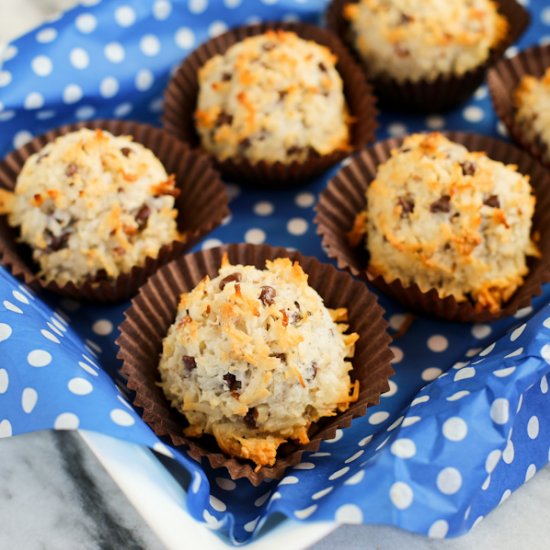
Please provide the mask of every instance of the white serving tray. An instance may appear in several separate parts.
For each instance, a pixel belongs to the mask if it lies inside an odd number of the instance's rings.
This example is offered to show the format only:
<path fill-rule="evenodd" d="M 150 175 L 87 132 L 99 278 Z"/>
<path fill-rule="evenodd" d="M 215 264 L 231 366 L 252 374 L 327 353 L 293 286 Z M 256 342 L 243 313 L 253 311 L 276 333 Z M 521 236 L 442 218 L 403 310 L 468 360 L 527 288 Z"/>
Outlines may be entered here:
<path fill-rule="evenodd" d="M 202 548 L 210 550 L 226 550 L 232 546 L 228 539 L 219 535 L 204 524 L 194 520 L 187 511 L 186 500 L 186 491 L 148 448 L 93 432 L 80 430 L 79 434 L 112 478 L 156 535 L 169 550 L 180 550 L 184 544 L 186 548 Z M 268 521 L 254 541 L 246 546 L 249 550 L 281 550 L 299 550 L 311 545 L 325 536 L 339 525 L 333 522 L 319 522 L 301 523 L 288 518 L 272 524 Z"/>

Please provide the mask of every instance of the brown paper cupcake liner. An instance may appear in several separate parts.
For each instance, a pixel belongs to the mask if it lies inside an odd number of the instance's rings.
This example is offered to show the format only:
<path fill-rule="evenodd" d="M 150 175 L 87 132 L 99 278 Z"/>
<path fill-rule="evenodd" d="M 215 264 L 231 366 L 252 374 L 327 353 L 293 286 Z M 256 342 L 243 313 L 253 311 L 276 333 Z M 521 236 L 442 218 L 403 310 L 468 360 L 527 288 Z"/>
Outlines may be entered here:
<path fill-rule="evenodd" d="M 128 378 L 128 388 L 135 391 L 134 405 L 141 408 L 143 418 L 159 436 L 167 436 L 174 445 L 187 447 L 190 455 L 199 462 L 205 457 L 212 468 L 226 468 L 232 479 L 246 478 L 255 486 L 267 479 L 279 479 L 289 467 L 297 464 L 304 452 L 317 450 L 322 440 L 334 437 L 337 429 L 349 426 L 353 418 L 364 415 L 366 408 L 379 402 L 380 395 L 389 389 L 388 380 L 394 371 L 390 363 L 392 356 L 389 346 L 390 338 L 386 332 L 387 324 L 375 296 L 360 282 L 331 266 L 281 247 L 276 248 L 266 245 L 234 244 L 191 254 L 177 259 L 159 269 L 140 290 L 125 314 L 125 320 L 120 327 L 118 358 L 123 361 L 122 371 Z M 187 424 L 185 418 L 172 408 L 157 384 L 159 380 L 158 366 L 163 340 L 175 318 L 180 294 L 194 288 L 205 275 L 216 277 L 225 250 L 232 264 L 253 265 L 263 270 L 266 260 L 284 256 L 298 261 L 309 277 L 309 284 L 319 292 L 328 307 L 348 307 L 350 330 L 359 333 L 353 364 L 352 378 L 360 381 L 359 399 L 345 412 L 337 416 L 323 419 L 310 428 L 310 443 L 304 446 L 288 443 L 280 447 L 275 465 L 255 471 L 252 463 L 223 455 L 210 436 L 197 439 L 188 438 L 183 435 L 183 429 Z"/>
<path fill-rule="evenodd" d="M 516 42 L 529 25 L 530 19 L 529 12 L 514 0 L 496 0 L 499 12 L 508 19 L 509 29 L 507 35 L 497 46 L 492 49 L 486 62 L 460 76 L 442 75 L 432 81 L 425 80 L 400 82 L 388 77 L 377 77 L 367 74 L 382 105 L 400 111 L 418 113 L 429 113 L 445 111 L 467 100 L 481 84 L 488 68 L 498 60 L 509 46 Z M 360 0 L 332 0 L 326 12 L 327 25 L 345 43 L 356 60 L 363 66 L 363 62 L 355 48 L 353 36 L 348 21 L 342 16 L 345 4 L 356 3 Z"/>
<path fill-rule="evenodd" d="M 550 44 L 542 46 L 535 46 L 527 49 L 510 58 L 503 58 L 495 66 L 491 68 L 488 74 L 488 85 L 494 108 L 510 135 L 519 145 L 544 164 L 550 168 L 550 163 L 542 159 L 549 146 L 541 142 L 534 142 L 528 139 L 522 126 L 516 122 L 513 95 L 523 76 L 530 75 L 540 78 L 550 66 Z"/>
<path fill-rule="evenodd" d="M 483 151 L 494 160 L 517 165 L 520 172 L 529 175 L 537 200 L 533 223 L 533 232 L 540 235 L 541 258 L 530 258 L 528 262 L 529 272 L 521 286 L 496 315 L 486 311 L 477 311 L 471 302 L 459 302 L 452 296 L 441 299 L 434 288 L 425 293 L 416 285 L 406 286 L 398 279 L 388 283 L 380 276 L 376 276 L 368 272 L 369 255 L 362 242 L 357 248 L 350 245 L 346 236 L 352 227 L 356 215 L 365 208 L 365 194 L 368 186 L 375 177 L 378 166 L 390 157 L 391 150 L 399 146 L 404 138 L 394 138 L 379 142 L 356 156 L 350 164 L 339 171 L 320 196 L 315 222 L 327 254 L 337 260 L 338 267 L 348 270 L 354 275 L 370 281 L 373 285 L 399 302 L 409 310 L 439 317 L 450 321 L 469 322 L 483 322 L 512 315 L 519 309 L 529 305 L 532 298 L 540 294 L 542 284 L 550 280 L 550 176 L 541 164 L 524 152 L 509 144 L 487 136 L 461 132 L 444 132 L 449 139 L 462 144 L 472 151 Z"/>
<path fill-rule="evenodd" d="M 315 26 L 302 23 L 284 23 L 268 22 L 261 24 L 238 27 L 208 41 L 187 57 L 170 81 L 165 92 L 163 124 L 166 130 L 193 147 L 200 147 L 200 139 L 195 129 L 194 118 L 199 90 L 198 71 L 212 56 L 225 53 L 229 47 L 249 37 L 264 33 L 269 30 L 282 30 L 294 32 L 302 38 L 314 41 L 329 48 L 337 57 L 336 67 L 342 78 L 344 85 L 344 93 L 351 116 L 354 121 L 351 127 L 351 151 L 338 151 L 322 156 L 312 156 L 305 162 L 294 162 L 287 164 L 280 162 L 271 163 L 267 162 L 252 163 L 244 159 L 237 160 L 231 159 L 221 161 L 211 157 L 224 176 L 230 180 L 242 181 L 262 187 L 277 185 L 291 186 L 305 181 L 319 175 L 354 151 L 358 151 L 374 139 L 376 124 L 375 98 L 364 75 L 337 37 L 328 31 Z"/>
<path fill-rule="evenodd" d="M 227 197 L 223 183 L 206 156 L 192 150 L 163 130 L 150 126 L 129 121 L 111 120 L 97 120 L 63 126 L 40 136 L 8 155 L 0 164 L 0 187 L 13 191 L 19 173 L 28 157 L 59 136 L 83 128 L 99 128 L 110 132 L 115 135 L 131 135 L 135 141 L 150 149 L 160 160 L 169 174 L 176 174 L 176 187 L 182 191 L 176 201 L 178 229 L 185 234 L 185 242 L 176 241 L 161 248 L 156 259 L 148 257 L 143 265 L 139 266 L 111 281 L 89 282 L 79 285 L 70 282 L 62 286 L 54 282 L 47 283 L 36 275 L 38 268 L 33 262 L 30 247 L 17 242 L 18 230 L 9 226 L 5 216 L 0 217 L 0 263 L 27 284 L 36 288 L 40 287 L 72 298 L 105 302 L 124 300 L 134 294 L 137 290 L 157 268 L 188 250 L 201 238 L 220 224 L 224 217 L 229 214 Z"/>

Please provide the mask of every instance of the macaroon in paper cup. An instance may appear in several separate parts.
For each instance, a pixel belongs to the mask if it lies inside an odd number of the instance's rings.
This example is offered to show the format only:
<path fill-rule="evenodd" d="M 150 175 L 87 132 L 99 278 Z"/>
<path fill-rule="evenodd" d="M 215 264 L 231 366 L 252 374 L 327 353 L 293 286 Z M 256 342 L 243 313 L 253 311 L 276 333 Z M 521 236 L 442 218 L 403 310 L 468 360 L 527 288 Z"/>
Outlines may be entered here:
<path fill-rule="evenodd" d="M 244 158 L 221 160 L 211 157 L 226 179 L 240 181 L 259 187 L 296 185 L 318 176 L 353 152 L 361 149 L 373 140 L 376 127 L 376 100 L 363 73 L 337 37 L 325 29 L 304 23 L 286 23 L 268 22 L 260 24 L 238 27 L 206 42 L 186 58 L 171 79 L 165 92 L 163 126 L 169 132 L 192 147 L 200 147 L 200 140 L 196 130 L 194 118 L 199 90 L 198 71 L 208 60 L 216 55 L 225 53 L 230 47 L 246 38 L 262 34 L 270 30 L 280 30 L 293 32 L 303 39 L 309 40 L 328 47 L 337 58 L 336 68 L 344 82 L 344 94 L 351 118 L 349 151 L 339 150 L 326 155 L 316 156 L 312 155 L 304 162 L 293 161 L 289 163 L 260 161 L 253 163 Z"/>
<path fill-rule="evenodd" d="M 382 276 L 368 272 L 369 256 L 363 240 L 356 248 L 349 243 L 347 236 L 353 226 L 356 215 L 365 209 L 366 201 L 365 194 L 370 183 L 376 176 L 378 166 L 390 158 L 392 150 L 400 146 L 405 138 L 394 138 L 379 142 L 355 156 L 351 163 L 340 170 L 322 193 L 316 208 L 317 233 L 322 237 L 322 243 L 329 257 L 335 259 L 339 268 L 345 269 L 354 275 L 368 281 L 381 291 L 395 299 L 409 310 L 442 318 L 450 321 L 467 322 L 484 322 L 512 315 L 519 309 L 528 306 L 533 298 L 542 292 L 542 284 L 550 280 L 550 175 L 541 164 L 524 152 L 505 142 L 483 135 L 461 132 L 442 132 L 447 138 L 466 147 L 469 151 L 484 151 L 490 159 L 518 166 L 518 172 L 529 176 L 536 199 L 536 204 L 531 234 L 539 234 L 540 258 L 528 258 L 527 263 L 529 270 L 522 284 L 497 313 L 492 313 L 487 309 L 479 311 L 470 301 L 458 301 L 452 296 L 440 298 L 435 287 L 424 293 L 416 284 L 407 287 L 398 279 L 387 283 Z"/>
<path fill-rule="evenodd" d="M 461 75 L 440 75 L 434 80 L 423 79 L 416 81 L 408 80 L 401 82 L 389 77 L 376 77 L 367 73 L 369 80 L 373 85 L 377 96 L 382 105 L 400 111 L 415 113 L 433 113 L 446 111 L 468 99 L 482 83 L 488 68 L 500 58 L 507 48 L 517 41 L 529 25 L 530 17 L 528 11 L 515 0 L 495 0 L 499 12 L 508 20 L 509 28 L 507 34 L 490 52 L 488 59 L 483 63 Z M 355 47 L 352 33 L 348 21 L 344 18 L 343 11 L 346 5 L 359 2 L 356 0 L 332 0 L 327 9 L 326 16 L 327 25 L 346 45 L 356 60 L 363 66 L 363 62 Z"/>
<path fill-rule="evenodd" d="M 529 75 L 539 78 L 550 68 L 550 44 L 531 47 L 510 58 L 504 58 L 488 71 L 488 85 L 493 105 L 496 112 L 515 142 L 544 164 L 550 168 L 550 162 L 543 160 L 543 155 L 548 151 L 548 146 L 540 140 L 533 141 L 526 136 L 524 128 L 517 122 L 515 116 L 514 93 L 524 76 Z"/>
<path fill-rule="evenodd" d="M 187 447 L 190 456 L 199 462 L 205 457 L 213 468 L 225 468 L 233 479 L 246 478 L 254 485 L 258 485 L 264 480 L 281 478 L 287 468 L 297 464 L 304 452 L 317 450 L 322 440 L 334 438 L 337 429 L 349 426 L 354 418 L 364 415 L 367 407 L 378 403 L 381 395 L 389 389 L 388 379 L 394 372 L 391 365 L 392 353 L 389 348 L 390 338 L 386 330 L 388 326 L 375 296 L 360 282 L 354 280 L 351 276 L 317 260 L 283 248 L 266 245 L 234 244 L 201 251 L 177 258 L 157 271 L 140 290 L 127 311 L 120 330 L 118 358 L 123 361 L 122 371 L 127 377 L 128 388 L 135 392 L 134 404 L 141 412 L 143 418 L 158 436 L 167 436 L 173 445 Z M 216 277 L 225 252 L 231 264 L 251 265 L 263 270 L 266 261 L 285 256 L 298 262 L 308 276 L 308 284 L 316 290 L 329 308 L 347 307 L 349 330 L 359 334 L 352 363 L 351 379 L 360 381 L 359 397 L 346 411 L 332 417 L 323 418 L 309 428 L 309 443 L 304 446 L 289 442 L 279 447 L 275 464 L 270 467 L 255 468 L 252 462 L 224 455 L 210 435 L 195 439 L 184 436 L 183 431 L 188 424 L 185 418 L 172 407 L 159 386 L 160 377 L 158 368 L 163 340 L 175 319 L 180 295 L 191 290 L 207 275 Z"/>
<path fill-rule="evenodd" d="M 55 129 L 35 138 L 10 154 L 0 164 L 0 187 L 12 191 L 15 187 L 18 176 L 26 160 L 59 136 L 84 128 L 105 130 L 116 136 L 130 135 L 135 142 L 143 145 L 152 151 L 165 167 L 167 174 L 175 174 L 175 187 L 181 191 L 174 204 L 178 212 L 177 222 L 178 229 L 184 236 L 184 240 L 170 243 L 161 247 L 156 258 L 148 257 L 143 265 L 133 267 L 130 272 L 121 274 L 114 280 L 89 281 L 78 285 L 72 282 L 62 285 L 54 281 L 48 282 L 37 276 L 38 269 L 32 258 L 32 252 L 29 246 L 18 242 L 18 229 L 10 227 L 5 216 L 0 216 L 0 263 L 14 275 L 29 285 L 43 288 L 74 299 L 102 302 L 120 301 L 133 295 L 137 290 L 158 267 L 188 250 L 205 235 L 214 229 L 229 214 L 228 200 L 223 183 L 207 157 L 198 152 L 193 151 L 163 130 L 147 125 L 129 121 L 113 120 L 97 120 L 68 125 Z"/>

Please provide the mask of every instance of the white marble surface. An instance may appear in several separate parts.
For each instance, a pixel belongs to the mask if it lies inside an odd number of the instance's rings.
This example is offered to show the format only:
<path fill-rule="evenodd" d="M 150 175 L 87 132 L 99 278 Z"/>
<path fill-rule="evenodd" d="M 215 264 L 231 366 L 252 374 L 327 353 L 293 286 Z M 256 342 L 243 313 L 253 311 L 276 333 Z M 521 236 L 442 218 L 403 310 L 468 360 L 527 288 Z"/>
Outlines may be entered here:
<path fill-rule="evenodd" d="M 124 548 L 155 550 L 163 546 L 77 436 L 44 432 L 0 441 L 0 549 L 45 550 Z M 550 467 L 547 467 L 489 516 L 471 533 L 458 539 L 442 541 L 430 540 L 388 527 L 372 526 L 343 526 L 315 545 L 315 550 L 374 548 L 381 550 L 404 548 L 411 550 L 468 550 L 474 548 L 506 550 L 546 550 L 550 548 Z M 48 17 L 75 4 L 75 0 L 0 0 L 0 45 L 35 26 Z"/>

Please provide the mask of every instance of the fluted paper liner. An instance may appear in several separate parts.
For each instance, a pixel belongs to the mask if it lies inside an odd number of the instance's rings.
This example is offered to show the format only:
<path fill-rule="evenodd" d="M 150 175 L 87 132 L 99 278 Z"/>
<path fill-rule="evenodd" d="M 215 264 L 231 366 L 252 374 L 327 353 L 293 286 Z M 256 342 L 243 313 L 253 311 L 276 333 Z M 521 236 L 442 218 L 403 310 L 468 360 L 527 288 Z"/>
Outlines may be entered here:
<path fill-rule="evenodd" d="M 366 201 L 365 194 L 368 186 L 375 177 L 378 165 L 390 158 L 391 150 L 399 146 L 404 138 L 394 138 L 379 142 L 356 156 L 350 164 L 342 168 L 330 182 L 321 195 L 316 210 L 317 233 L 322 236 L 322 243 L 329 256 L 337 260 L 338 267 L 348 270 L 354 275 L 368 280 L 381 291 L 393 297 L 408 309 L 453 321 L 468 322 L 483 322 L 512 315 L 519 309 L 529 305 L 532 298 L 540 294 L 542 284 L 550 280 L 550 176 L 543 166 L 530 156 L 513 146 L 500 140 L 481 135 L 461 132 L 445 132 L 446 136 L 451 140 L 462 144 L 472 151 L 484 151 L 492 159 L 509 164 L 516 164 L 520 172 L 529 176 L 537 200 L 532 231 L 540 235 L 541 258 L 528 258 L 529 272 L 522 285 L 496 315 L 486 311 L 477 311 L 471 302 L 459 302 L 452 296 L 441 299 L 435 289 L 424 292 L 416 285 L 406 286 L 398 279 L 388 283 L 380 275 L 376 276 L 368 272 L 369 255 L 363 242 L 356 247 L 351 247 L 345 235 L 351 230 L 356 215 L 365 209 Z"/>
<path fill-rule="evenodd" d="M 516 42 L 529 25 L 530 17 L 528 11 L 515 0 L 496 0 L 499 12 L 508 19 L 509 29 L 506 37 L 490 51 L 489 57 L 484 63 L 460 76 L 456 75 L 442 75 L 434 80 L 426 80 L 398 82 L 390 77 L 378 77 L 367 74 L 381 103 L 386 106 L 400 111 L 422 113 L 441 112 L 449 109 L 468 99 L 481 84 L 488 68 L 498 60 L 509 46 Z M 363 61 L 355 48 L 353 36 L 349 23 L 342 14 L 345 4 L 355 3 L 359 0 L 332 0 L 326 12 L 327 25 L 345 43 L 356 60 L 364 67 Z"/>
<path fill-rule="evenodd" d="M 548 146 L 540 142 L 534 142 L 528 139 L 521 125 L 517 124 L 515 117 L 515 110 L 513 100 L 513 95 L 523 76 L 528 75 L 540 78 L 550 66 L 550 44 L 542 46 L 535 46 L 527 49 L 510 58 L 502 58 L 488 73 L 488 82 L 490 93 L 495 110 L 511 136 L 519 145 L 550 168 L 550 162 L 541 160 Z"/>
<path fill-rule="evenodd" d="M 103 129 L 115 135 L 130 135 L 137 142 L 150 149 L 160 159 L 168 174 L 176 174 L 176 187 L 182 191 L 176 201 L 178 229 L 185 233 L 185 242 L 175 241 L 161 248 L 156 259 L 148 257 L 143 265 L 134 267 L 129 273 L 122 274 L 114 280 L 95 283 L 88 282 L 80 285 L 71 282 L 62 286 L 54 282 L 47 283 L 37 276 L 38 267 L 33 263 L 31 248 L 17 242 L 18 229 L 9 227 L 5 216 L 0 217 L 0 263 L 15 276 L 32 286 L 39 287 L 73 298 L 105 302 L 119 301 L 133 295 L 152 273 L 160 266 L 188 250 L 201 238 L 220 224 L 224 217 L 229 214 L 227 197 L 223 183 L 206 156 L 193 151 L 163 130 L 151 126 L 128 121 L 108 120 L 99 120 L 66 125 L 35 138 L 6 157 L 0 164 L 0 186 L 11 191 L 15 188 L 17 177 L 28 157 L 59 136 L 82 128 Z"/>
<path fill-rule="evenodd" d="M 258 485 L 265 479 L 279 479 L 287 468 L 297 464 L 304 452 L 317 450 L 322 440 L 333 438 L 337 429 L 349 426 L 353 418 L 364 415 L 367 406 L 377 404 L 381 394 L 389 390 L 388 379 L 394 372 L 390 362 L 392 354 L 389 348 L 390 338 L 386 331 L 387 325 L 375 296 L 361 282 L 355 281 L 351 276 L 317 260 L 283 248 L 264 245 L 234 244 L 226 247 L 215 248 L 180 257 L 159 269 L 140 290 L 125 314 L 125 319 L 119 328 L 120 332 L 118 358 L 123 361 L 122 371 L 128 378 L 128 387 L 135 392 L 134 405 L 142 409 L 142 416 L 158 436 L 167 436 L 174 445 L 187 447 L 189 455 L 199 462 L 205 457 L 213 468 L 226 468 L 233 479 L 246 478 L 254 485 Z M 360 381 L 360 397 L 347 411 L 336 416 L 322 419 L 310 428 L 310 443 L 303 446 L 287 443 L 280 447 L 275 465 L 254 471 L 253 463 L 224 455 L 209 435 L 199 439 L 187 438 L 182 434 L 187 422 L 170 404 L 157 384 L 160 380 L 158 366 L 163 340 L 175 319 L 180 295 L 194 288 L 205 275 L 216 277 L 225 250 L 232 264 L 253 265 L 261 269 L 265 268 L 265 260 L 286 257 L 298 261 L 309 277 L 309 284 L 319 292 L 327 307 L 348 307 L 350 330 L 360 334 L 356 347 L 351 377 Z"/>
<path fill-rule="evenodd" d="M 314 41 L 329 48 L 337 57 L 336 67 L 343 80 L 345 97 L 353 122 L 350 128 L 350 151 L 336 151 L 328 155 L 311 157 L 303 162 L 294 162 L 287 164 L 280 162 L 271 163 L 265 162 L 252 163 L 245 159 L 229 159 L 221 161 L 212 156 L 212 160 L 226 178 L 237 181 L 242 181 L 259 186 L 283 185 L 288 186 L 297 184 L 317 176 L 344 158 L 351 152 L 361 149 L 373 140 L 376 127 L 376 118 L 375 100 L 371 88 L 362 72 L 336 36 L 324 29 L 304 23 L 282 23 L 269 22 L 261 24 L 238 27 L 208 41 L 188 56 L 171 79 L 165 92 L 163 124 L 166 130 L 193 147 L 200 147 L 200 139 L 195 128 L 194 117 L 199 89 L 198 72 L 208 59 L 216 55 L 225 53 L 228 48 L 248 37 L 264 33 L 269 30 L 282 30 L 295 32 L 301 38 Z"/>

